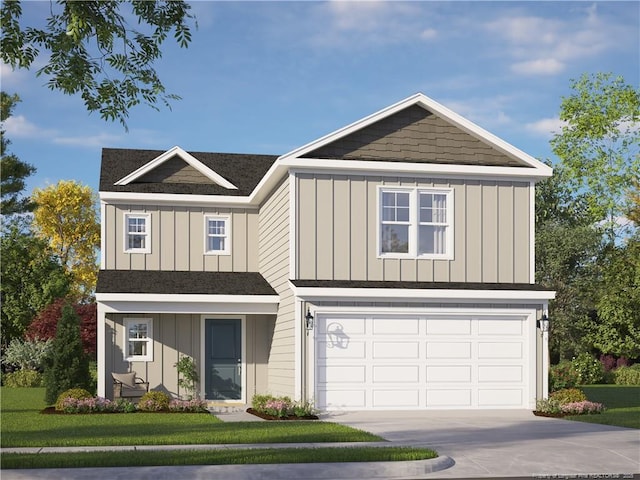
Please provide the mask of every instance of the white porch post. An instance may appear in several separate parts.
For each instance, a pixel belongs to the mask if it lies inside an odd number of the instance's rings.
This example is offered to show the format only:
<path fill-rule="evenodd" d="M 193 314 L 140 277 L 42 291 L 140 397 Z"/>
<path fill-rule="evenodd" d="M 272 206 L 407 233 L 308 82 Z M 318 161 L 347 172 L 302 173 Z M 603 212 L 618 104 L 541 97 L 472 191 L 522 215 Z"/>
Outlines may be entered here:
<path fill-rule="evenodd" d="M 106 358 L 106 346 L 105 339 L 106 335 L 105 314 L 105 306 L 99 302 L 97 304 L 97 395 L 104 398 L 106 391 L 105 376 L 106 364 L 105 366 Z"/>

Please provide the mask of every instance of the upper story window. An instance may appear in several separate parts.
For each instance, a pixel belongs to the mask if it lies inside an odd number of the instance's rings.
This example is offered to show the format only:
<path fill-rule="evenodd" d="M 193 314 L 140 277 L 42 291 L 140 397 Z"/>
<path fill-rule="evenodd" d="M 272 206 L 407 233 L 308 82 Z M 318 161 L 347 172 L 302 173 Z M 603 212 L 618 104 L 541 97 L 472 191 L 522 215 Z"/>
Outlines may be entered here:
<path fill-rule="evenodd" d="M 153 361 L 153 349 L 152 322 L 152 318 L 124 318 L 125 336 L 124 341 L 125 361 Z"/>
<path fill-rule="evenodd" d="M 410 258 L 436 258 L 449 259 L 453 258 L 453 191 L 448 189 L 404 188 L 379 188 L 379 255 L 385 257 Z"/>
<path fill-rule="evenodd" d="M 150 236 L 151 228 L 151 214 L 132 213 L 124 215 L 124 231 L 125 235 L 124 242 L 124 248 L 125 252 L 134 253 L 150 253 L 151 249 L 151 240 Z"/>
<path fill-rule="evenodd" d="M 230 226 L 230 218 L 226 216 L 205 216 L 205 253 L 223 255 L 230 254 L 231 243 Z"/>

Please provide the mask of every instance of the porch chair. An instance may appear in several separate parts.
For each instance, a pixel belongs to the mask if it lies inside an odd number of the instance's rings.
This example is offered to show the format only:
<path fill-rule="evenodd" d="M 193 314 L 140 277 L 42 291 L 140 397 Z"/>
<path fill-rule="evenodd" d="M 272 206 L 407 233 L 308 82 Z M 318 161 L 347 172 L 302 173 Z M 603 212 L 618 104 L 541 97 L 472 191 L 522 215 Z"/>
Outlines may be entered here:
<path fill-rule="evenodd" d="M 142 378 L 136 376 L 136 372 L 120 373 L 112 372 L 113 384 L 114 400 L 122 398 L 138 400 L 149 390 L 149 383 L 144 381 Z"/>

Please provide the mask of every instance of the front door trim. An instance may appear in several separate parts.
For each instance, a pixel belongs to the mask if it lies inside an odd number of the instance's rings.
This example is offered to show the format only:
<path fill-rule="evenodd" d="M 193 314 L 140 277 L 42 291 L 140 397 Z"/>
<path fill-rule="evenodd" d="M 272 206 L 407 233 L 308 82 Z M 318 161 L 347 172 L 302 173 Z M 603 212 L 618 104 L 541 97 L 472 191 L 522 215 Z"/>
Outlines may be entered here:
<path fill-rule="evenodd" d="M 246 393 L 246 315 L 230 315 L 210 314 L 201 316 L 200 329 L 200 366 L 199 370 L 200 380 L 200 394 L 201 398 L 219 403 L 240 403 L 247 404 Z M 206 320 L 234 320 L 241 319 L 241 399 L 229 400 L 207 399 L 205 385 L 205 368 L 206 364 L 205 345 L 206 332 L 205 331 Z"/>

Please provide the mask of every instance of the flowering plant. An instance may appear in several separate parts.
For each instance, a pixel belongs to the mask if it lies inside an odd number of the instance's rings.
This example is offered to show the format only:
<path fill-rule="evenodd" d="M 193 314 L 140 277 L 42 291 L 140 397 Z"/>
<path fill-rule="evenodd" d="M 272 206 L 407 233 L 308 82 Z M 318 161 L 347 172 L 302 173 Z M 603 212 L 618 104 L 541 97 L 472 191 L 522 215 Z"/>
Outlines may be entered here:
<path fill-rule="evenodd" d="M 61 401 L 61 410 L 66 413 L 96 413 L 125 411 L 126 408 L 124 404 L 120 402 L 113 402 L 108 399 L 101 397 L 80 398 L 66 397 Z"/>
<path fill-rule="evenodd" d="M 196 413 L 207 412 L 207 404 L 204 400 L 196 399 L 190 400 L 172 400 L 169 404 L 169 411 L 176 412 L 187 412 Z"/>
<path fill-rule="evenodd" d="M 569 415 L 596 414 L 602 413 L 605 409 L 604 405 L 600 403 L 593 402 L 584 400 L 586 401 L 569 403 L 567 404 L 561 405 L 560 409 L 562 413 Z"/>

